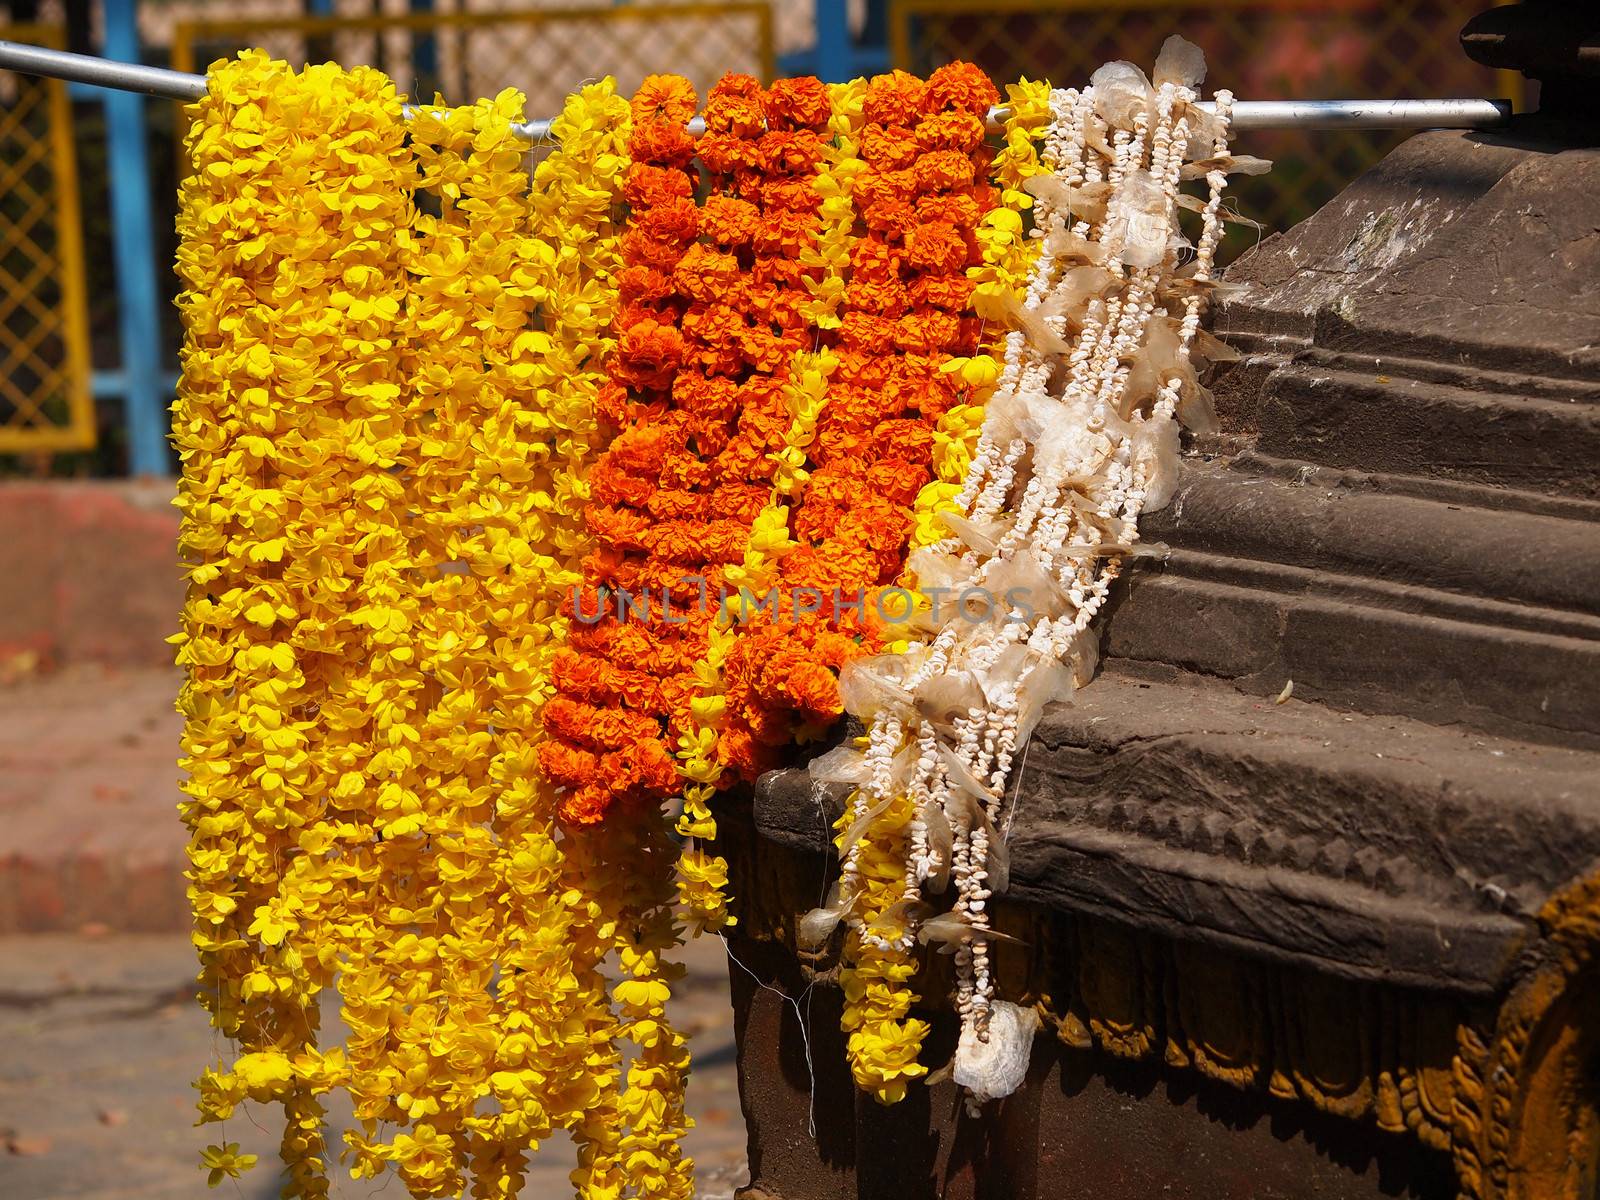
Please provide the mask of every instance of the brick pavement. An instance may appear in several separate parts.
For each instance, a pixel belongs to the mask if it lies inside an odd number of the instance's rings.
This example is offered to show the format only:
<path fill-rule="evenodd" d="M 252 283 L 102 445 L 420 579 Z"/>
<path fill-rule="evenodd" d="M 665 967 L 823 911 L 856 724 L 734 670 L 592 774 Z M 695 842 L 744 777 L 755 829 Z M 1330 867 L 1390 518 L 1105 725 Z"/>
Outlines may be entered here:
<path fill-rule="evenodd" d="M 88 924 L 141 932 L 185 930 L 188 926 L 182 876 L 185 837 L 177 812 L 179 771 L 176 764 L 181 721 L 173 706 L 179 680 L 175 668 L 120 668 L 80 662 L 49 674 L 0 683 L 0 933 L 75 931 Z"/>

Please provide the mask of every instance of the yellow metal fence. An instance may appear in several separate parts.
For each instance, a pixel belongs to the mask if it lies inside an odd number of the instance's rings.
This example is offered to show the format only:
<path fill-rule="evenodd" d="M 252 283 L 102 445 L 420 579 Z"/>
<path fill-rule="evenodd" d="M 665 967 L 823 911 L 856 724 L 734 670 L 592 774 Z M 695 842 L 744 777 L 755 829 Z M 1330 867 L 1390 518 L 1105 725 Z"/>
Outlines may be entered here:
<path fill-rule="evenodd" d="M 0 72 L 0 454 L 91 448 L 95 435 L 91 391 L 80 208 L 70 104 L 65 83 Z M 47 25 L 0 26 L 0 39 L 61 48 L 60 31 Z"/>
<path fill-rule="evenodd" d="M 202 72 L 209 63 L 247 47 L 259 47 L 294 64 L 332 59 L 347 65 L 366 64 L 382 69 L 409 95 L 429 101 L 436 90 L 452 103 L 468 102 L 511 85 L 526 93 L 529 117 L 556 115 L 566 95 L 586 82 L 610 73 L 626 95 L 649 73 L 667 71 L 688 76 L 703 93 L 724 71 L 743 71 L 770 80 L 774 70 L 773 18 L 770 4 L 730 0 L 726 3 L 678 3 L 486 12 L 427 13 L 394 16 L 309 18 L 297 20 L 207 20 L 179 23 L 173 30 L 172 58 L 175 69 Z"/>
<path fill-rule="evenodd" d="M 1456 39 L 1460 27 L 1483 7 L 1482 0 L 1019 0 L 890 0 L 890 48 L 895 65 L 921 73 L 954 59 L 974 60 L 1001 83 L 1024 75 L 1066 87 L 1082 87 L 1101 63 L 1125 58 L 1149 70 L 1165 37 L 1178 32 L 1204 49 L 1209 69 L 1208 88 L 1228 87 L 1241 99 L 1387 98 L 1500 95 L 1521 101 L 1521 76 L 1477 66 L 1465 57 Z M 1238 210 L 1277 231 L 1309 216 L 1405 136 L 1378 131 L 1262 131 L 1240 136 L 1241 150 L 1275 160 L 1271 175 L 1233 181 Z M 1226 247 L 1230 255 L 1253 243 L 1257 236 L 1235 231 Z"/>

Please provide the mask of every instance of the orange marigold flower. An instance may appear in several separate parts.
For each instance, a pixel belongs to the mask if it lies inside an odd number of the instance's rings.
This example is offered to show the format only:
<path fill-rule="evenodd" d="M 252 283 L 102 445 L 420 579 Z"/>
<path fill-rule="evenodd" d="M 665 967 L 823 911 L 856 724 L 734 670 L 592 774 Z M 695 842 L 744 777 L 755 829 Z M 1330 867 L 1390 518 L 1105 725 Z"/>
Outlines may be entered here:
<path fill-rule="evenodd" d="M 693 186 L 689 175 L 679 168 L 658 166 L 643 162 L 635 162 L 631 166 L 623 188 L 624 199 L 635 209 L 652 206 L 676 198 L 692 198 Z"/>
<path fill-rule="evenodd" d="M 870 207 L 887 203 L 908 203 L 915 197 L 915 172 L 913 167 L 900 169 L 864 172 L 855 184 L 854 195 L 859 207 Z"/>
<path fill-rule="evenodd" d="M 940 309 L 952 313 L 963 312 L 969 307 L 975 284 L 963 274 L 957 275 L 927 275 L 918 277 L 911 286 L 908 293 L 910 301 L 920 307 Z"/>
<path fill-rule="evenodd" d="M 954 150 L 968 155 L 984 142 L 985 134 L 985 123 L 982 116 L 969 111 L 941 112 L 924 118 L 914 127 L 913 134 L 918 145 L 929 150 Z"/>
<path fill-rule="evenodd" d="M 914 208 L 902 199 L 887 199 L 882 201 L 861 206 L 863 222 L 869 229 L 891 239 L 904 239 L 918 221 Z"/>
<path fill-rule="evenodd" d="M 668 324 L 674 321 L 675 315 L 671 309 L 658 303 L 643 302 L 631 299 L 624 299 L 617 312 L 616 323 L 619 328 L 627 328 L 641 324 L 647 321 Z"/>
<path fill-rule="evenodd" d="M 981 214 L 987 211 L 970 193 L 970 189 L 956 192 L 924 194 L 917 199 L 915 206 L 919 219 L 925 222 L 944 222 L 960 228 L 976 228 Z"/>
<path fill-rule="evenodd" d="M 634 509 L 610 506 L 590 505 L 585 509 L 585 518 L 588 529 L 596 538 L 623 549 L 641 549 L 643 545 L 641 538 L 648 525 L 647 519 Z M 591 608 L 585 611 L 591 613 L 595 610 Z"/>
<path fill-rule="evenodd" d="M 851 250 L 851 284 L 861 280 L 885 281 L 890 279 L 898 283 L 904 256 L 903 251 L 877 239 L 863 238 Z"/>
<path fill-rule="evenodd" d="M 642 303 L 658 304 L 674 295 L 673 279 L 669 273 L 644 265 L 633 265 L 624 268 L 619 278 L 619 289 L 624 296 Z M 618 325 L 626 325 L 620 319 Z"/>
<path fill-rule="evenodd" d="M 577 789 L 562 797 L 558 806 L 558 815 L 564 823 L 576 826 L 592 825 L 603 821 L 613 804 L 616 797 L 608 790 L 592 784 Z M 545 760 L 541 752 L 541 764 Z"/>
<path fill-rule="evenodd" d="M 764 506 L 771 490 L 765 483 L 745 483 L 730 480 L 720 483 L 708 499 L 708 513 L 714 517 L 733 519 L 749 525 Z"/>
<path fill-rule="evenodd" d="M 884 459 L 896 459 L 912 463 L 921 463 L 931 461 L 934 436 L 932 426 L 927 421 L 911 418 L 883 421 L 873 431 L 873 436 Z M 890 495 L 898 496 L 899 488 L 893 488 Z M 914 489 L 905 502 L 916 498 Z M 896 497 L 895 503 L 903 502 Z"/>
<path fill-rule="evenodd" d="M 693 300 L 701 302 L 709 302 L 720 296 L 725 296 L 737 288 L 744 273 L 734 254 L 719 251 L 703 244 L 695 244 L 687 250 L 674 269 L 672 278 L 679 291 Z"/>
<path fill-rule="evenodd" d="M 623 331 L 614 360 L 614 369 L 618 378 L 636 387 L 647 389 L 665 388 L 670 384 L 673 374 L 683 362 L 685 349 L 683 337 L 675 327 L 654 322 L 644 322 Z"/>
<path fill-rule="evenodd" d="M 653 739 L 658 731 L 657 721 L 651 715 L 614 707 L 602 707 L 559 694 L 548 699 L 543 712 L 546 729 L 571 744 L 604 749 L 626 747 L 642 739 Z"/>
<path fill-rule="evenodd" d="M 768 181 L 762 186 L 761 197 L 762 205 L 767 208 L 815 214 L 820 206 L 820 198 L 817 194 L 811 176 L 797 178 L 779 178 Z"/>
<path fill-rule="evenodd" d="M 676 447 L 677 441 L 671 428 L 662 423 L 653 423 L 622 431 L 615 437 L 602 458 L 610 467 L 649 479 L 658 474 L 667 458 Z"/>
<path fill-rule="evenodd" d="M 646 76 L 633 96 L 630 105 L 635 126 L 655 122 L 684 124 L 694 115 L 698 102 L 698 96 L 692 84 L 684 77 L 672 74 L 651 74 Z"/>
<path fill-rule="evenodd" d="M 921 311 L 912 313 L 900 318 L 895 327 L 895 344 L 898 349 L 913 353 L 932 353 L 955 341 L 959 328 L 958 318 L 951 314 L 932 311 Z"/>
<path fill-rule="evenodd" d="M 992 81 L 981 69 L 968 62 L 953 62 L 936 69 L 928 80 L 928 94 L 934 103 L 949 109 L 982 116 L 999 101 L 999 93 Z"/>
<path fill-rule="evenodd" d="M 644 230 L 636 226 L 630 229 L 622 236 L 622 252 L 634 263 L 669 272 L 676 264 L 686 245 L 680 242 L 665 242 L 652 237 Z"/>
<path fill-rule="evenodd" d="M 859 312 L 847 312 L 843 317 L 840 331 L 841 341 L 848 344 L 855 351 L 873 354 L 886 354 L 893 348 L 895 325 L 893 321 L 871 313 Z"/>
<path fill-rule="evenodd" d="M 540 744 L 538 751 L 539 764 L 546 778 L 560 787 L 578 788 L 593 782 L 599 767 L 599 756 L 590 751 L 571 746 L 555 741 L 547 741 Z"/>
<path fill-rule="evenodd" d="M 915 165 L 915 177 L 918 190 L 924 192 L 947 191 L 970 185 L 974 179 L 976 167 L 970 155 L 957 150 L 938 150 L 922 153 Z"/>
<path fill-rule="evenodd" d="M 890 278 L 877 282 L 863 282 L 853 285 L 850 291 L 850 302 L 863 311 L 887 318 L 898 318 L 910 308 L 910 295 L 898 278 Z"/>
<path fill-rule="evenodd" d="M 918 270 L 953 274 L 964 271 L 972 251 L 967 235 L 957 227 L 945 222 L 918 223 L 909 231 L 906 241 L 908 262 Z"/>
<path fill-rule="evenodd" d="M 724 775 L 717 781 L 720 788 L 727 788 L 742 780 L 754 779 L 772 764 L 774 757 L 770 749 L 758 746 L 749 733 L 739 728 L 727 728 L 720 733 L 716 750 L 716 758 L 725 768 Z M 788 730 L 783 731 L 783 741 L 788 742 Z"/>
<path fill-rule="evenodd" d="M 636 214 L 634 228 L 654 240 L 683 247 L 694 241 L 698 232 L 698 210 L 691 199 L 681 198 L 672 198 L 652 207 L 644 214 Z"/>
<path fill-rule="evenodd" d="M 656 485 L 654 481 L 624 472 L 604 455 L 591 468 L 588 480 L 591 494 L 595 500 L 601 504 L 639 506 L 645 502 Z"/>
<path fill-rule="evenodd" d="M 929 85 L 917 77 L 899 69 L 875 76 L 868 83 L 863 104 L 863 115 L 867 121 L 886 124 L 899 122 L 909 125 L 914 118 L 923 112 L 929 96 Z"/>
<path fill-rule="evenodd" d="M 718 175 L 732 175 L 738 172 L 757 172 L 765 169 L 766 160 L 758 141 L 731 133 L 708 132 L 699 141 L 697 150 L 699 158 L 708 170 Z"/>
<path fill-rule="evenodd" d="M 806 656 L 795 654 L 787 661 L 776 655 L 769 660 L 761 680 L 763 693 L 784 698 L 803 720 L 812 721 L 833 719 L 842 713 L 837 676 L 826 667 Z"/>
<path fill-rule="evenodd" d="M 757 231 L 754 241 L 756 252 L 764 255 L 796 258 L 814 239 L 819 226 L 818 218 L 812 213 L 779 210 L 770 213 Z"/>
<path fill-rule="evenodd" d="M 658 489 L 647 499 L 645 511 L 656 520 L 705 519 L 708 514 L 710 497 L 699 493 L 678 489 Z"/>
<path fill-rule="evenodd" d="M 777 80 L 767 91 L 764 100 L 764 107 L 769 127 L 776 129 L 790 128 L 821 130 L 827 123 L 832 113 L 826 85 L 813 75 Z"/>
<path fill-rule="evenodd" d="M 708 132 L 716 134 L 730 133 L 740 137 L 756 137 L 763 132 L 765 125 L 763 106 L 764 94 L 759 81 L 747 74 L 727 73 L 719 80 L 708 96 L 704 115 Z"/>
<path fill-rule="evenodd" d="M 720 246 L 739 246 L 749 242 L 759 222 L 759 210 L 756 205 L 734 197 L 715 195 L 707 198 L 701 210 L 701 231 Z"/>
<path fill-rule="evenodd" d="M 911 129 L 906 126 L 895 125 L 889 126 L 869 125 L 861 132 L 859 153 L 862 160 L 877 172 L 884 172 L 904 169 L 913 166 L 920 151 Z"/>
<path fill-rule="evenodd" d="M 694 373 L 681 373 L 674 381 L 672 393 L 674 402 L 680 409 L 708 420 L 729 420 L 736 410 L 738 385 L 728 378 L 706 376 Z"/>
<path fill-rule="evenodd" d="M 726 300 L 733 297 L 723 291 L 721 300 L 693 304 L 684 313 L 681 324 L 684 335 L 695 343 L 700 350 L 710 349 L 714 351 L 725 348 L 742 334 L 745 328 L 745 319 L 743 313 Z"/>
<path fill-rule="evenodd" d="M 695 157 L 695 141 L 683 124 L 664 121 L 654 121 L 635 125 L 630 141 L 630 151 L 634 161 L 674 167 L 686 167 Z"/>
<path fill-rule="evenodd" d="M 769 172 L 780 172 L 798 175 L 813 173 L 820 164 L 823 154 L 823 146 L 820 138 L 808 131 L 774 131 L 766 134 L 760 139 L 759 146 Z"/>

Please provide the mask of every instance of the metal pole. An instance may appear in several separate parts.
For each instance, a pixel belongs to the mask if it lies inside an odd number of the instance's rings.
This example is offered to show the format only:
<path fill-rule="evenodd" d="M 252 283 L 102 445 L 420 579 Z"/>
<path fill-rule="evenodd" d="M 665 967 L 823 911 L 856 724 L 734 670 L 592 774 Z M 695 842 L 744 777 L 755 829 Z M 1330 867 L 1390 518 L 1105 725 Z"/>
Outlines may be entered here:
<path fill-rule="evenodd" d="M 1313 129 L 1369 128 L 1376 129 L 1478 128 L 1502 125 L 1512 114 L 1510 100 L 1467 98 L 1463 99 L 1237 101 L 1234 105 L 1233 127 L 1241 131 L 1290 128 Z M 203 76 L 0 41 L 0 68 L 55 77 L 190 102 L 205 93 L 206 82 Z M 549 138 L 549 119 L 534 119 L 518 127 L 531 141 Z M 1005 118 L 1005 108 L 990 110 L 989 121 L 993 127 Z M 692 133 L 704 131 L 697 118 L 690 126 Z M 1212 106 L 1208 101 L 1199 106 L 1209 111 Z"/>
<path fill-rule="evenodd" d="M 0 68 L 29 74 L 59 78 L 81 83 L 182 101 L 193 101 L 206 93 L 206 82 L 203 76 L 89 55 L 54 50 L 8 41 L 0 41 Z"/>
<path fill-rule="evenodd" d="M 1435 99 L 1427 100 L 1337 100 L 1235 101 L 1231 125 L 1238 131 L 1290 128 L 1317 130 L 1361 128 L 1371 129 L 1480 128 L 1501 125 L 1512 116 L 1512 102 L 1500 99 Z"/>
<path fill-rule="evenodd" d="M 848 6 L 845 0 L 814 0 L 814 15 L 816 35 L 815 48 L 815 74 L 825 82 L 847 82 L 852 76 L 851 39 L 848 20 Z"/>
<path fill-rule="evenodd" d="M 155 266 L 154 233 L 143 94 L 113 85 L 105 98 L 113 231 L 113 250 L 118 296 L 119 339 L 130 475 L 165 475 L 171 470 L 166 437 L 170 424 L 166 411 L 168 398 L 160 370 L 160 315 L 163 305 Z M 105 48 L 109 56 L 131 61 L 117 64 L 84 56 L 72 56 L 133 72 L 148 70 L 131 64 L 140 56 L 135 0 L 104 0 Z"/>

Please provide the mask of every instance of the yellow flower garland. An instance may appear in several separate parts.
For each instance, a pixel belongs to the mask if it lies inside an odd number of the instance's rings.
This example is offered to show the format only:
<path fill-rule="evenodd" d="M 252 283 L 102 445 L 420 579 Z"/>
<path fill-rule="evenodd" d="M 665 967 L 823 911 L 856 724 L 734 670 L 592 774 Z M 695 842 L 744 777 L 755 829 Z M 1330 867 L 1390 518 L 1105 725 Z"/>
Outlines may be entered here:
<path fill-rule="evenodd" d="M 591 545 L 582 518 L 616 309 L 630 112 L 608 79 L 570 98 L 529 188 L 515 91 L 464 108 L 421 107 L 407 126 L 394 86 L 376 71 L 315 67 L 298 74 L 256 51 L 215 66 L 188 139 L 195 163 L 180 213 L 184 379 L 174 410 L 185 553 L 193 560 L 179 646 L 193 905 L 205 1004 L 240 1053 L 199 1080 L 202 1121 L 226 1121 L 244 1100 L 282 1104 L 289 1195 L 326 1195 L 323 1094 L 347 1090 L 359 1128 L 345 1133 L 345 1161 L 357 1177 L 394 1169 L 412 1195 L 513 1196 L 524 1183 L 527 1155 L 556 1129 L 570 1130 L 579 1150 L 573 1181 L 582 1197 L 690 1197 L 693 1164 L 682 1156 L 687 1042 L 666 1020 L 680 910 L 695 930 L 727 926 L 727 862 L 710 853 L 725 661 L 736 639 L 732 607 L 712 627 L 678 761 L 684 781 L 681 853 L 659 824 L 562 830 L 556 794 L 536 765 L 553 658 L 567 638 L 567 594 Z M 851 1067 L 861 1087 L 889 1103 L 926 1070 L 916 1060 L 927 1025 L 910 1017 L 912 960 L 851 939 L 843 982 Z M 770 460 L 772 492 L 728 581 L 758 599 L 774 589 L 837 358 L 820 346 L 793 354 L 784 388 L 789 424 Z M 811 297 L 801 310 L 819 331 L 838 328 L 850 270 L 864 82 L 829 87 L 832 115 L 819 173 L 821 232 L 801 256 Z M 1011 90 L 1012 117 L 992 175 L 1004 198 L 978 232 L 984 262 L 971 270 L 980 315 L 1024 284 L 1033 251 L 1021 217 L 1049 90 L 1027 81 Z M 944 413 L 935 432 L 936 479 L 916 499 L 914 545 L 930 541 L 967 468 L 997 364 L 991 353 L 953 361 L 972 398 Z M 860 911 L 872 920 L 900 898 L 912 798 L 902 797 L 875 821 L 860 850 Z M 318 1048 L 318 996 L 337 984 L 350 1034 L 344 1047 Z M 202 1155 L 213 1184 L 253 1164 L 226 1141 Z"/>
<path fill-rule="evenodd" d="M 581 1196 L 610 1197 L 621 1187 L 619 1031 L 600 964 L 612 949 L 627 871 L 603 860 L 580 834 L 557 839 L 556 795 L 537 770 L 532 740 L 506 755 L 501 811 L 506 820 L 507 881 L 513 901 L 503 965 L 514 972 L 501 991 L 509 1012 L 532 1014 L 533 1022 L 502 1041 L 502 1074 L 495 1076 L 498 1094 L 526 1089 L 553 1121 L 571 1132 L 580 1156 L 573 1180 Z M 590 543 L 579 515 L 588 496 L 585 474 L 602 445 L 596 408 L 613 339 L 622 228 L 620 210 L 631 122 L 629 107 L 609 77 L 570 97 L 551 129 L 559 144 L 536 168 L 530 207 L 532 235 L 520 248 L 512 278 L 541 308 L 543 335 L 518 339 L 527 352 L 551 343 L 553 350 L 530 358 L 528 372 L 512 367 L 538 395 L 544 422 L 533 426 L 549 452 L 525 494 L 527 504 L 548 522 L 557 562 L 549 576 L 533 585 L 541 590 L 540 606 L 557 606 L 544 663 L 564 641 L 569 619 L 564 599 Z"/>
<path fill-rule="evenodd" d="M 319 1094 L 347 1082 L 342 1056 L 315 1052 L 317 996 L 331 981 L 339 950 L 366 920 L 347 903 L 376 873 L 362 850 L 372 831 L 350 807 L 344 780 L 365 757 L 410 666 L 397 642 L 352 626 L 350 612 L 398 600 L 409 551 L 389 512 L 403 489 L 391 470 L 405 439 L 397 350 L 405 285 L 401 242 L 411 219 L 411 168 L 398 96 L 377 72 L 313 68 L 298 76 L 258 52 L 216 68 L 187 139 L 196 170 L 184 184 L 179 261 L 186 340 L 173 428 L 184 467 L 177 503 L 183 515 L 181 546 L 193 562 L 177 657 L 189 670 L 181 696 L 193 900 L 203 997 L 216 1025 L 244 1051 L 229 1070 L 208 1071 L 200 1082 L 202 1121 L 223 1120 L 246 1098 L 283 1104 L 290 1195 L 326 1195 Z M 213 1171 L 242 1167 L 225 1147 L 207 1149 Z"/>
<path fill-rule="evenodd" d="M 867 81 L 858 78 L 847 83 L 827 85 L 831 111 L 823 160 L 813 187 L 823 199 L 820 213 L 823 223 L 817 245 L 803 251 L 799 261 L 805 268 L 822 270 L 819 278 L 807 278 L 806 285 L 813 298 L 799 311 L 820 330 L 836 329 L 842 323 L 837 311 L 843 302 L 850 260 L 850 247 L 857 215 L 852 194 L 855 179 L 866 166 L 859 157 L 859 134 L 864 121 L 862 110 Z"/>
<path fill-rule="evenodd" d="M 226 1120 L 243 1099 L 283 1103 L 292 1195 L 325 1195 L 320 1093 L 347 1087 L 362 1129 L 346 1134 L 352 1173 L 372 1176 L 394 1165 L 414 1195 L 456 1194 L 470 1169 L 475 1196 L 515 1193 L 529 1147 L 558 1125 L 574 1129 L 585 1195 L 616 1195 L 622 1138 L 595 1120 L 616 1101 L 619 1051 L 600 961 L 613 947 L 630 867 L 568 860 L 554 834 L 555 797 L 535 775 L 533 753 L 551 654 L 564 636 L 563 593 L 586 546 L 579 510 L 598 437 L 595 409 L 614 306 L 628 110 L 608 80 L 573 97 L 557 126 L 564 143 L 541 164 L 529 205 L 515 92 L 463 109 L 420 109 L 408 134 L 394 88 L 376 72 L 313 68 L 299 75 L 255 52 L 216 66 L 189 139 L 196 166 L 181 213 L 185 376 L 175 408 L 184 550 L 195 560 L 178 655 L 190 674 L 182 695 L 196 935 L 208 1008 L 243 1053 L 200 1080 L 202 1120 Z M 337 976 L 351 1033 L 346 1052 L 316 1049 L 316 994 Z M 216 1180 L 254 1161 L 227 1142 L 202 1156 Z M 410 198 L 420 188 L 436 197 L 438 216 L 418 216 Z M 376 1139 L 380 1122 L 400 1127 L 387 1144 Z"/>
<path fill-rule="evenodd" d="M 967 272 L 974 285 L 974 308 L 996 330 L 986 354 L 949 360 L 941 370 L 959 373 L 974 398 L 969 403 L 952 407 L 940 420 L 935 435 L 936 480 L 925 486 L 916 501 L 916 529 L 911 542 L 913 550 L 949 536 L 938 515 L 952 508 L 975 452 L 987 399 L 1000 375 L 999 359 L 1004 355 L 1006 299 L 1015 299 L 1025 291 L 1038 250 L 1037 242 L 1027 236 L 1022 214 L 1032 207 L 1032 198 L 1021 186 L 1026 179 L 1048 170 L 1040 162 L 1037 148 L 1050 121 L 1048 82 L 1023 80 L 1007 87 L 1008 115 L 1005 124 L 1004 143 L 991 168 L 992 179 L 1001 192 L 1001 203 L 982 217 L 977 233 L 984 261 Z"/>

